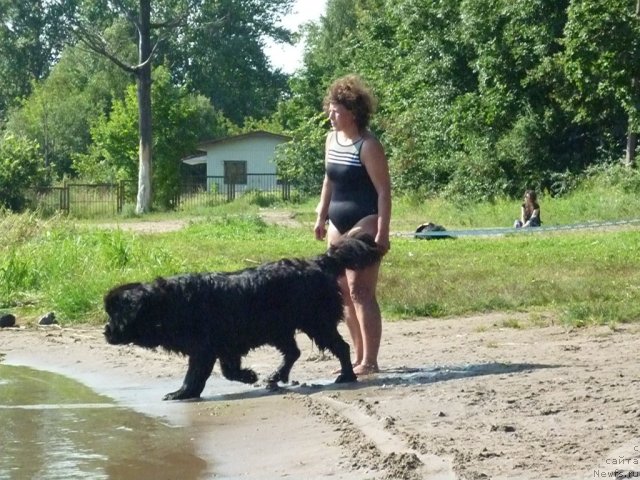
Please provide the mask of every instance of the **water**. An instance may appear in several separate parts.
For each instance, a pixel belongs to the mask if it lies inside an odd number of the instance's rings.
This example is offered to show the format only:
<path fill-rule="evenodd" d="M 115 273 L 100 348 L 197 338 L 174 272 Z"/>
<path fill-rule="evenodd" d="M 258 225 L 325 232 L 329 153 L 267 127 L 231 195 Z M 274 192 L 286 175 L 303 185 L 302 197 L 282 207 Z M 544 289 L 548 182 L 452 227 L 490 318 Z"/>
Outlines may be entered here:
<path fill-rule="evenodd" d="M 133 480 L 192 479 L 211 478 L 213 465 L 197 454 L 197 447 L 186 428 L 173 426 L 156 417 L 151 417 L 116 404 L 109 398 L 98 394 L 82 384 L 63 376 L 26 367 L 0 364 L 0 480 L 106 479 Z"/>
<path fill-rule="evenodd" d="M 176 387 L 181 379 L 158 378 L 145 382 L 124 377 L 115 382 L 95 373 L 75 374 L 84 384 L 61 375 L 28 367 L 21 363 L 0 364 L 0 480 L 101 479 L 126 480 L 193 480 L 222 478 L 223 472 L 235 472 L 224 478 L 262 478 L 253 463 L 247 461 L 246 455 L 256 456 L 256 446 L 266 456 L 265 446 L 252 443 L 252 436 L 275 422 L 286 421 L 286 412 L 280 412 L 264 424 L 262 420 L 270 415 L 267 401 L 270 397 L 277 402 L 281 393 L 227 381 L 218 377 L 209 378 L 206 393 L 216 392 L 199 402 L 162 402 L 162 395 Z M 474 376 L 509 374 L 540 368 L 553 367 L 548 365 L 487 363 L 483 364 L 386 370 L 372 378 L 348 385 L 335 385 L 332 378 L 316 380 L 288 387 L 283 391 L 305 395 L 322 391 L 329 395 L 333 389 L 359 390 L 377 386 L 409 384 L 419 385 Z M 246 414 L 253 416 L 251 421 L 239 422 L 237 435 L 229 440 L 224 433 Z M 303 468 L 296 464 L 290 468 Z"/>

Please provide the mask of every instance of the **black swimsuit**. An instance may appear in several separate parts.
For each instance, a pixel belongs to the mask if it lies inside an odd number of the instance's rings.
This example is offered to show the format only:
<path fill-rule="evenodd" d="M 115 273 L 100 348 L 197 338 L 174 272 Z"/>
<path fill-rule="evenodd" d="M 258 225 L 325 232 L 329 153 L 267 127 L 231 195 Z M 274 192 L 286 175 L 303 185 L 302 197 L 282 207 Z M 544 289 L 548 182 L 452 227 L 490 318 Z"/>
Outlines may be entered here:
<path fill-rule="evenodd" d="M 332 185 L 332 193 L 328 212 L 329 220 L 338 230 L 342 234 L 348 231 L 359 221 L 364 217 L 378 213 L 378 195 L 365 167 L 361 164 L 360 153 L 364 140 L 364 138 L 345 146 L 339 143 L 336 132 L 332 132 L 327 153 L 326 174 Z"/>

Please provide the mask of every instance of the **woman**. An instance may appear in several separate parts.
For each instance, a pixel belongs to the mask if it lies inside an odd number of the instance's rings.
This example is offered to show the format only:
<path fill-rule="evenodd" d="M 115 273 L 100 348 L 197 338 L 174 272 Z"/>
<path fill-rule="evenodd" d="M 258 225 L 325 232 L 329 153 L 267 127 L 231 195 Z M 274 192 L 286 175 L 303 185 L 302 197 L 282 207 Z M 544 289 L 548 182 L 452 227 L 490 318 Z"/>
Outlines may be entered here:
<path fill-rule="evenodd" d="M 527 190 L 524 195 L 524 202 L 521 206 L 521 216 L 520 220 L 516 220 L 514 226 L 515 228 L 528 227 L 537 227 L 541 226 L 540 209 L 535 191 L 531 190 Z"/>
<path fill-rule="evenodd" d="M 327 239 L 330 245 L 336 243 L 341 236 L 356 231 L 364 231 L 372 235 L 382 252 L 386 253 L 390 249 L 389 230 L 391 210 L 391 192 L 388 163 L 382 145 L 368 128 L 370 118 L 375 108 L 375 98 L 359 76 L 348 75 L 336 80 L 329 88 L 324 100 L 324 106 L 333 130 L 327 135 L 325 147 L 325 174 L 314 231 L 317 240 Z M 357 376 L 379 372 L 378 357 L 382 328 L 381 314 L 376 296 L 376 291 L 380 264 L 358 271 L 347 270 L 341 285 L 345 302 L 345 320 L 355 349 L 354 370 Z"/>

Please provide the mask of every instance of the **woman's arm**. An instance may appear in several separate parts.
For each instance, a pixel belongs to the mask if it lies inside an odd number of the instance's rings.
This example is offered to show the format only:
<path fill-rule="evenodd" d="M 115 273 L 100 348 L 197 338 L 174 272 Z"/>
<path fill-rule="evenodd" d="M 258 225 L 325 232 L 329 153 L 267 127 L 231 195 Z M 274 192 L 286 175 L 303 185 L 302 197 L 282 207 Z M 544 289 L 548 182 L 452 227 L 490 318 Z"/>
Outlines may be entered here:
<path fill-rule="evenodd" d="M 316 208 L 317 217 L 314 229 L 315 239 L 321 240 L 325 238 L 326 234 L 326 221 L 327 221 L 329 205 L 331 197 L 331 184 L 326 174 L 325 174 L 324 178 L 319 202 Z M 326 139 L 325 146 L 325 166 L 326 164 L 327 148 L 329 143 L 330 132 Z"/>
<path fill-rule="evenodd" d="M 530 225 L 532 220 L 539 217 L 539 208 L 535 209 L 534 209 L 528 221 L 524 222 L 523 226 L 526 227 Z"/>
<path fill-rule="evenodd" d="M 382 146 L 378 139 L 371 135 L 367 135 L 361 151 L 360 158 L 378 194 L 378 221 L 376 239 L 376 243 L 386 252 L 390 247 L 389 235 L 391 211 L 392 207 L 391 200 L 391 186 L 388 162 Z"/>

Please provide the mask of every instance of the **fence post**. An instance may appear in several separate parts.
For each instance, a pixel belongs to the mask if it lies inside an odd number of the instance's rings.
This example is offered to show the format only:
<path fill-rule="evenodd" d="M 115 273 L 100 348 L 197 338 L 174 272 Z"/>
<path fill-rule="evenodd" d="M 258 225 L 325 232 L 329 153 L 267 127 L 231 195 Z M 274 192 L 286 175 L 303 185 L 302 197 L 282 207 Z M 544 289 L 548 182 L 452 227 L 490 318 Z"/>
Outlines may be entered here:
<path fill-rule="evenodd" d="M 290 198 L 290 185 L 288 181 L 289 180 L 283 179 L 282 182 L 282 199 L 287 202 Z"/>
<path fill-rule="evenodd" d="M 61 209 L 64 213 L 68 215 L 70 211 L 70 187 L 67 181 L 68 180 L 64 180 L 63 185 L 63 189 L 61 195 Z"/>
<path fill-rule="evenodd" d="M 122 213 L 123 206 L 124 204 L 124 182 L 125 181 L 121 180 L 117 183 L 116 194 L 116 211 L 118 214 Z"/>
<path fill-rule="evenodd" d="M 233 201 L 235 198 L 235 183 L 231 183 L 227 184 L 227 201 Z"/>

